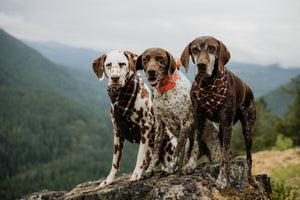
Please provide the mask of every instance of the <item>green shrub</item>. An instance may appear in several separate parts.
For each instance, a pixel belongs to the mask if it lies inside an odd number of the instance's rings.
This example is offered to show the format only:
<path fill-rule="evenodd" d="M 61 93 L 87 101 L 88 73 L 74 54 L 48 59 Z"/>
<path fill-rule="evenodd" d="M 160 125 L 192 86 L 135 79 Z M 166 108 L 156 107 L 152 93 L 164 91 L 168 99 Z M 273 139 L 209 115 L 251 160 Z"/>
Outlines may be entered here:
<path fill-rule="evenodd" d="M 283 136 L 285 135 L 280 134 L 278 135 L 277 136 L 275 146 L 272 147 L 272 150 L 277 150 L 282 151 L 293 147 L 293 141 L 288 137 Z"/>

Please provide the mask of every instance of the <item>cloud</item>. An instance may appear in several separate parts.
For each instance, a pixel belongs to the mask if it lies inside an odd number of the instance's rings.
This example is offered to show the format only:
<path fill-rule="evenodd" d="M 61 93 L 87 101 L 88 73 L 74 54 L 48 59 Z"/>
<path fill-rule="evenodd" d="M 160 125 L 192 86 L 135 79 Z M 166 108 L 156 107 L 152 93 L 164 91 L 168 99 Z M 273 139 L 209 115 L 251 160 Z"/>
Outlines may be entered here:
<path fill-rule="evenodd" d="M 298 36 L 300 32 L 300 2 L 293 0 L 280 1 L 276 0 L 255 0 L 247 2 L 231 0 L 223 1 L 213 1 L 191 0 L 182 1 L 160 0 L 145 1 L 131 0 L 125 1 L 117 0 L 113 1 L 105 0 L 66 0 L 62 1 L 54 0 L 50 1 L 30 0 L 1 0 L 0 15 L 0 26 L 15 36 L 25 39 L 44 41 L 54 41 L 76 46 L 108 51 L 115 49 L 127 49 L 139 53 L 150 47 L 162 47 L 171 52 L 175 57 L 179 57 L 181 52 L 188 42 L 199 36 L 206 35 L 211 35 L 223 41 L 231 52 L 233 61 L 237 61 L 264 64 L 271 64 L 278 63 L 285 66 L 300 66 L 297 53 L 300 52 L 300 40 Z"/>

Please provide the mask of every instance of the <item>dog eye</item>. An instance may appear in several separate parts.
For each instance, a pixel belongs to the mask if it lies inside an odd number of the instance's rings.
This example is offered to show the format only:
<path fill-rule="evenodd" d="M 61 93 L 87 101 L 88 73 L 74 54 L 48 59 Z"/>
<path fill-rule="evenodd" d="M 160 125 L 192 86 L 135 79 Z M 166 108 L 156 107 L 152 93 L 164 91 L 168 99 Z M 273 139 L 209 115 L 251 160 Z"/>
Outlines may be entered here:
<path fill-rule="evenodd" d="M 200 52 L 198 48 L 194 47 L 196 48 L 192 48 L 192 53 L 195 54 L 199 53 Z"/>
<path fill-rule="evenodd" d="M 121 68 L 125 66 L 127 64 L 125 63 L 119 63 L 119 65 Z"/>
<path fill-rule="evenodd" d="M 142 59 L 142 61 L 144 64 L 149 61 L 150 57 L 148 55 Z"/>
<path fill-rule="evenodd" d="M 208 51 L 212 51 L 211 52 L 215 51 L 215 46 L 211 45 L 208 46 Z"/>
<path fill-rule="evenodd" d="M 161 61 L 165 58 L 161 56 L 157 56 L 156 59 L 157 61 Z"/>
<path fill-rule="evenodd" d="M 105 67 L 110 68 L 112 64 L 112 63 L 109 63 L 105 65 L 107 66 Z"/>

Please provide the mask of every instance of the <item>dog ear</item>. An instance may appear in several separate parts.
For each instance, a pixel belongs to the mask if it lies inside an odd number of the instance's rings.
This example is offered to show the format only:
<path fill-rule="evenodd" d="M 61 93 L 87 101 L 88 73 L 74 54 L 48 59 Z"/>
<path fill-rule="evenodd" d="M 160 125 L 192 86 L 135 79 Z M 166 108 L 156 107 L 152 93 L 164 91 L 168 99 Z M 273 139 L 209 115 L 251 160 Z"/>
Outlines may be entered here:
<path fill-rule="evenodd" d="M 189 43 L 185 48 L 182 53 L 181 56 L 180 60 L 181 64 L 185 67 L 186 71 L 186 73 L 187 73 L 189 65 L 190 55 L 190 47 L 191 43 Z"/>
<path fill-rule="evenodd" d="M 135 73 L 136 71 L 136 64 L 138 55 L 137 55 L 133 53 L 128 51 L 124 51 L 124 54 L 127 58 L 129 62 L 129 69 Z"/>
<path fill-rule="evenodd" d="M 230 52 L 229 52 L 224 44 L 220 41 L 218 41 L 219 45 L 219 49 L 218 62 L 218 69 L 219 71 L 223 71 L 224 69 L 224 67 L 229 60 L 231 56 L 230 57 Z"/>
<path fill-rule="evenodd" d="M 92 65 L 93 69 L 95 73 L 101 82 L 104 78 L 104 62 L 106 58 L 106 54 L 104 52 L 104 54 L 95 60 L 94 61 Z"/>
<path fill-rule="evenodd" d="M 143 70 L 142 61 L 142 55 L 144 54 L 142 54 L 137 58 L 136 63 L 136 70 Z"/>
<path fill-rule="evenodd" d="M 174 72 L 177 68 L 177 65 L 175 60 L 173 56 L 167 51 L 166 51 L 168 58 L 168 73 L 169 77 L 171 74 L 172 76 Z"/>

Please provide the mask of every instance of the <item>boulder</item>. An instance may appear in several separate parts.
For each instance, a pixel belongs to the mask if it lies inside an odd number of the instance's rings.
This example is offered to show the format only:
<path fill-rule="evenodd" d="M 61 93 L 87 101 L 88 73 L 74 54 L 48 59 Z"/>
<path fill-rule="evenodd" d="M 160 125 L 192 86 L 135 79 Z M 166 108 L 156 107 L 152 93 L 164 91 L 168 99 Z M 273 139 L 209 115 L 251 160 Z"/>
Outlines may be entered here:
<path fill-rule="evenodd" d="M 244 158 L 237 158 L 231 161 L 231 167 L 228 175 L 229 177 L 229 183 L 227 188 L 221 193 L 217 191 L 214 184 L 220 168 L 220 163 L 203 163 L 198 166 L 193 173 L 186 175 L 182 175 L 180 171 L 172 174 L 167 174 L 160 170 L 155 172 L 153 176 L 149 178 L 135 182 L 129 182 L 131 174 L 124 174 L 116 179 L 114 183 L 105 187 L 101 188 L 98 187 L 102 180 L 92 181 L 77 185 L 72 191 L 68 192 L 43 191 L 19 198 L 23 200 L 40 199 L 48 199 L 83 200 L 106 200 L 113 200 L 139 200 L 144 199 L 148 200 L 153 199 L 180 199 L 184 200 L 201 199 L 205 200 L 216 199 L 269 199 L 271 191 L 270 178 L 266 175 L 251 176 L 251 173 Z"/>

